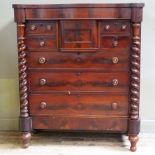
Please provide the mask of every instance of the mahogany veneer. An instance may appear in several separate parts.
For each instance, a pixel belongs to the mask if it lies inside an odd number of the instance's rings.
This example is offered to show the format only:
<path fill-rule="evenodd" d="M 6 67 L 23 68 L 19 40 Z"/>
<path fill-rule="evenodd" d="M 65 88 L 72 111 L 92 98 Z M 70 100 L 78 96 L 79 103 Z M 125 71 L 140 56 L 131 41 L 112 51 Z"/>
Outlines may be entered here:
<path fill-rule="evenodd" d="M 31 131 L 40 129 L 63 131 L 83 131 L 115 133 L 121 133 L 128 134 L 131 144 L 130 151 L 136 151 L 136 144 L 138 140 L 138 134 L 140 129 L 139 110 L 140 76 L 140 56 L 141 32 L 142 11 L 144 4 L 134 3 L 130 4 L 83 4 L 49 5 L 13 5 L 15 13 L 15 21 L 17 24 L 18 37 L 19 71 L 19 82 L 21 110 L 20 111 L 20 123 L 24 147 L 28 147 L 31 136 Z"/>

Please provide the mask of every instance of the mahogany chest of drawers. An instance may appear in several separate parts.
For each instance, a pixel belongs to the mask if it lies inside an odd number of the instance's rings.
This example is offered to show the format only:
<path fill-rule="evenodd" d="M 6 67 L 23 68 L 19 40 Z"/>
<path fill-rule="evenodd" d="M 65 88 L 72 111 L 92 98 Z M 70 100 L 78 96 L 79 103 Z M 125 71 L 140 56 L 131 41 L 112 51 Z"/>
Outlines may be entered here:
<path fill-rule="evenodd" d="M 135 151 L 140 126 L 139 115 L 140 72 L 140 59 L 141 29 L 142 14 L 143 4 L 135 3 L 130 4 L 87 4 L 41 5 L 13 5 L 15 13 L 15 22 L 17 22 L 19 69 L 20 108 L 20 123 L 24 147 L 28 147 L 29 141 L 31 137 L 31 131 L 39 129 L 45 130 L 70 131 L 85 131 L 115 133 L 123 133 L 129 135 L 129 139 L 131 143 L 130 151 Z"/>

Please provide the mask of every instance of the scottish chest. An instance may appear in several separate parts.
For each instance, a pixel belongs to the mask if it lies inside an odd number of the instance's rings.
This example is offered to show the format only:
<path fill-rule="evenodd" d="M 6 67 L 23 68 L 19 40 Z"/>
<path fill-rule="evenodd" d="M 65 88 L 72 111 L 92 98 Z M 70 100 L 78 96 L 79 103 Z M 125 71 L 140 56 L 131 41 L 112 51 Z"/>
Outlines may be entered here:
<path fill-rule="evenodd" d="M 130 151 L 135 151 L 140 126 L 139 113 L 140 74 L 140 57 L 141 35 L 141 30 L 142 12 L 143 4 L 134 3 L 132 4 L 83 4 L 49 5 L 13 5 L 15 16 L 15 21 L 17 24 L 17 39 L 18 47 L 19 69 L 20 110 L 20 126 L 23 136 L 22 136 L 24 147 L 28 147 L 32 130 L 71 131 L 84 131 L 95 132 L 118 133 L 127 134 L 131 143 Z"/>

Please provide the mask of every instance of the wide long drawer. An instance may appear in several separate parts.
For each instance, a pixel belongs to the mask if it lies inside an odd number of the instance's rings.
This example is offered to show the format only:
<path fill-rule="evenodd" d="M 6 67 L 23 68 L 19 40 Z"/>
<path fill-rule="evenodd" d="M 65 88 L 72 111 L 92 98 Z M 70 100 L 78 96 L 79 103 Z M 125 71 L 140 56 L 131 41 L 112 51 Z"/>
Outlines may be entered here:
<path fill-rule="evenodd" d="M 111 92 L 109 91 L 118 92 L 128 92 L 128 85 L 129 79 L 128 74 L 127 72 L 121 73 L 113 73 L 93 72 L 76 72 L 78 71 L 72 72 L 58 72 L 36 71 L 30 71 L 29 74 L 29 89 L 31 92 L 36 91 L 100 91 Z"/>
<path fill-rule="evenodd" d="M 74 131 L 99 131 L 103 132 L 103 131 L 111 133 L 110 132 L 126 133 L 128 129 L 128 120 L 127 118 L 111 117 L 106 117 L 108 118 L 102 117 L 77 117 L 71 116 L 73 117 L 55 116 L 51 117 L 49 116 L 43 117 L 33 116 L 32 119 L 32 125 L 33 129 L 45 129 L 69 131 L 71 130 Z"/>
<path fill-rule="evenodd" d="M 29 68 L 90 68 L 88 69 L 97 68 L 103 69 L 109 71 L 128 71 L 129 63 L 128 64 L 129 58 L 129 53 L 130 52 L 121 50 L 119 51 L 104 51 L 98 52 L 100 51 L 87 53 L 82 53 L 76 52 L 78 53 L 73 52 L 67 53 L 69 52 L 53 52 L 55 51 L 49 52 L 29 52 L 28 55 L 28 64 Z"/>
<path fill-rule="evenodd" d="M 96 116 L 100 116 L 101 115 L 106 117 L 107 116 L 128 116 L 128 95 L 113 94 L 109 95 L 97 94 L 79 94 L 70 95 L 64 94 L 30 94 L 29 98 L 30 104 L 30 111 L 31 115 L 43 116 L 56 115 L 68 115 L 66 116 L 79 115 L 92 116 L 92 115 Z"/>

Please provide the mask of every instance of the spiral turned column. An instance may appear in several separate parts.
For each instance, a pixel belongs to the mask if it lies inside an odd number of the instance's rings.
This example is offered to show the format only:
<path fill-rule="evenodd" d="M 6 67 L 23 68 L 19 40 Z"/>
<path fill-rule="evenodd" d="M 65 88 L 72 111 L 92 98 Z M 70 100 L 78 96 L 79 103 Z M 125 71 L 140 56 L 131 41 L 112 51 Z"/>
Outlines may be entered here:
<path fill-rule="evenodd" d="M 131 101 L 131 110 L 130 115 L 131 119 L 138 119 L 139 117 L 139 104 L 140 88 L 140 43 L 141 45 L 140 38 L 140 29 L 141 25 L 137 23 L 136 23 L 132 25 L 133 27 L 133 39 L 132 37 L 133 41 L 132 49 L 131 60 L 131 88 L 130 92 L 131 98 L 130 97 Z"/>
<path fill-rule="evenodd" d="M 28 147 L 31 136 L 30 131 L 30 124 L 31 124 L 30 120 L 31 120 L 29 116 L 28 105 L 28 94 L 27 77 L 27 66 L 26 53 L 25 36 L 25 24 L 22 23 L 17 25 L 18 39 L 18 52 L 19 70 L 19 83 L 20 101 L 20 123 L 21 129 L 23 133 L 22 137 L 23 145 L 24 148 Z"/>
<path fill-rule="evenodd" d="M 20 113 L 21 117 L 28 117 L 28 96 L 27 89 L 28 91 L 27 84 L 27 76 L 26 69 L 27 71 L 26 60 L 26 50 L 25 52 L 26 46 L 24 42 L 25 40 L 24 34 L 25 35 L 24 33 L 25 29 L 25 25 L 23 24 L 18 24 L 18 50 L 19 54 L 18 52 L 19 66 L 19 83 L 20 95 L 20 99 L 21 107 L 20 105 L 21 110 Z"/>
<path fill-rule="evenodd" d="M 129 139 L 131 143 L 130 151 L 136 151 L 136 144 L 138 140 L 139 139 L 137 135 L 138 135 L 139 129 L 139 107 L 140 89 L 140 54 L 141 38 L 140 34 L 141 30 L 141 24 L 139 23 L 133 23 L 132 26 L 133 37 L 132 38 L 132 43 L 131 60 L 131 77 L 130 94 L 130 128 L 129 126 L 130 131 L 129 135 Z"/>

